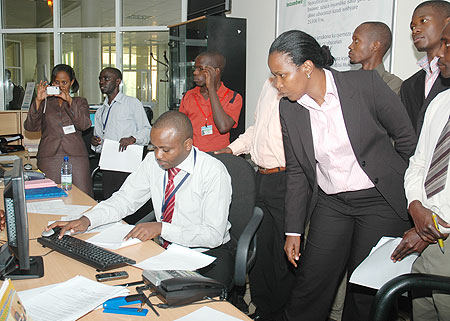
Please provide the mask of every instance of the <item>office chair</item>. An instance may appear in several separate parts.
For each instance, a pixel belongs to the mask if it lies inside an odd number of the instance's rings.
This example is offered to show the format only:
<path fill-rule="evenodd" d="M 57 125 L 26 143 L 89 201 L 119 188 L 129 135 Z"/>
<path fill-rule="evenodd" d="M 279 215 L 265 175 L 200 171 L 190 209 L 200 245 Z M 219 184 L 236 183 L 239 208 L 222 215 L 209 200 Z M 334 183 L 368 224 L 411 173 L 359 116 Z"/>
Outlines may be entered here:
<path fill-rule="evenodd" d="M 235 265 L 234 275 L 231 284 L 228 288 L 229 293 L 235 287 L 244 287 L 246 282 L 246 275 L 253 265 L 256 257 L 256 247 L 257 243 L 256 236 L 256 232 L 263 218 L 263 212 L 260 208 L 255 207 L 256 193 L 255 171 L 245 159 L 231 154 L 217 154 L 209 153 L 214 157 L 220 160 L 225 166 L 230 174 L 232 185 L 232 199 L 229 214 L 229 220 L 232 226 L 230 230 L 231 239 L 236 246 Z M 231 292 L 231 302 L 235 305 L 237 298 L 237 290 Z"/>
<path fill-rule="evenodd" d="M 410 273 L 399 276 L 391 280 L 385 284 L 378 290 L 371 307 L 370 316 L 369 320 L 374 321 L 388 321 L 390 317 L 398 297 L 405 292 L 413 290 L 434 290 L 450 294 L 450 277 L 426 274 L 414 273 Z"/>

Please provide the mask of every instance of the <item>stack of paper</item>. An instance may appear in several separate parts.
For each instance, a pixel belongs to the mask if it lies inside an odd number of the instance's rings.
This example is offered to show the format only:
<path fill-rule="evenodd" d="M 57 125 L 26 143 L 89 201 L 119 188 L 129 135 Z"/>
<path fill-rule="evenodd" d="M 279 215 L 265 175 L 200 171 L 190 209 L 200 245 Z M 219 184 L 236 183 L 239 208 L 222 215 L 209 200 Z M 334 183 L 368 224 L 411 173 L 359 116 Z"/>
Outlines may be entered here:
<path fill-rule="evenodd" d="M 42 179 L 25 181 L 25 189 L 41 188 L 48 187 L 53 187 L 58 185 L 52 180 L 48 178 L 44 178 L 46 179 Z"/>
<path fill-rule="evenodd" d="M 67 321 L 76 320 L 91 311 L 102 305 L 105 301 L 114 297 L 127 295 L 129 292 L 126 288 L 117 286 L 111 286 L 96 282 L 81 276 L 77 276 L 67 281 L 51 286 L 24 291 L 19 293 L 21 300 L 29 315 L 33 321 L 45 321 L 52 320 Z"/>
<path fill-rule="evenodd" d="M 102 247 L 110 249 L 116 249 L 135 244 L 142 242 L 139 239 L 135 238 L 128 239 L 127 241 L 124 241 L 124 237 L 134 228 L 134 225 L 122 224 L 115 224 L 111 226 L 101 231 L 101 232 L 90 238 L 86 241 L 96 245 Z"/>

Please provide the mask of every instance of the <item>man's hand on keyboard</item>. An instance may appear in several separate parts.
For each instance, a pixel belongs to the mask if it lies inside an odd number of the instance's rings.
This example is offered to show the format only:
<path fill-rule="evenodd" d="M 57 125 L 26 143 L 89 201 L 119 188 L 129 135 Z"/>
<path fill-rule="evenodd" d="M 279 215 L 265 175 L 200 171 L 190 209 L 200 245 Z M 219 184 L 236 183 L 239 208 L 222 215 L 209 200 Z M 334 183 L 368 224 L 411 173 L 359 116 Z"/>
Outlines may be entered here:
<path fill-rule="evenodd" d="M 153 239 L 155 237 L 159 236 L 161 233 L 162 227 L 162 223 L 158 222 L 145 222 L 147 223 L 142 223 L 138 224 L 125 236 L 124 240 L 128 240 L 130 238 L 137 238 L 141 240 L 141 241 L 145 241 Z"/>
<path fill-rule="evenodd" d="M 90 225 L 90 222 L 88 218 L 84 216 L 82 216 L 82 217 L 76 220 L 68 221 L 57 221 L 47 227 L 46 230 L 52 229 L 53 228 L 60 227 L 61 229 L 59 233 L 59 239 L 61 239 L 64 235 L 66 231 L 70 231 L 70 233 L 81 232 L 85 232 Z"/>

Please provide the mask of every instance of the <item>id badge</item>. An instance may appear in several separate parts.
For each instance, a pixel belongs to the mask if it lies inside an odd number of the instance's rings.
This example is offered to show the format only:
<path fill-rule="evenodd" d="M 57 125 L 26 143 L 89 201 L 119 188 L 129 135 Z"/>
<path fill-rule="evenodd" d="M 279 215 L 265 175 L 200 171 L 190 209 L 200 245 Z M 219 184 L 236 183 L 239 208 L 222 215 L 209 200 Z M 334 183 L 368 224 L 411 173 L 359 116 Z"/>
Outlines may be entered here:
<path fill-rule="evenodd" d="M 204 136 L 213 134 L 213 130 L 212 125 L 208 125 L 206 126 L 202 126 L 201 129 L 201 135 Z"/>
<path fill-rule="evenodd" d="M 68 135 L 67 134 L 75 133 L 76 131 L 74 125 L 68 125 L 70 126 L 66 126 L 62 127 L 64 132 L 64 134 Z"/>

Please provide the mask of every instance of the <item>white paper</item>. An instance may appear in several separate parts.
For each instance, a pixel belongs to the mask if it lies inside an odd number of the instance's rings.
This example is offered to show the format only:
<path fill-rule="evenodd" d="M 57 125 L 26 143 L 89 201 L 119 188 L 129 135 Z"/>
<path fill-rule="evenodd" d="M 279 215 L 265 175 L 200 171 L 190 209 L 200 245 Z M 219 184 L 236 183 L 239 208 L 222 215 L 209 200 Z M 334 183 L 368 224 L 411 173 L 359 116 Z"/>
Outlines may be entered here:
<path fill-rule="evenodd" d="M 77 276 L 67 281 L 58 284 L 48 290 L 44 291 L 38 295 L 28 298 L 22 302 L 28 313 L 33 321 L 46 321 L 50 320 L 69 321 L 76 320 L 94 309 L 108 299 L 118 296 L 123 295 L 123 287 L 105 285 L 81 276 Z"/>
<path fill-rule="evenodd" d="M 184 270 L 193 271 L 211 264 L 216 258 L 212 256 L 201 253 L 192 249 L 175 244 L 171 244 L 165 252 L 147 259 L 135 265 L 135 266 L 144 270 Z"/>
<path fill-rule="evenodd" d="M 394 263 L 391 259 L 392 253 L 401 241 L 401 238 L 383 237 L 368 256 L 354 271 L 350 278 L 350 282 L 356 284 L 376 289 L 380 289 L 385 283 L 398 276 L 411 272 L 412 265 L 418 256 L 418 254 L 414 253 L 407 256 L 400 261 Z"/>
<path fill-rule="evenodd" d="M 127 146 L 126 150 L 119 152 L 119 142 L 107 139 L 103 141 L 102 151 L 100 157 L 99 163 L 100 169 L 116 171 L 127 172 L 132 172 L 137 169 L 142 161 L 143 151 L 143 146 L 139 145 L 131 145 Z"/>
<path fill-rule="evenodd" d="M 203 307 L 176 320 L 174 321 L 208 321 L 212 320 L 217 321 L 236 321 L 243 320 L 231 316 L 206 306 Z"/>
<path fill-rule="evenodd" d="M 62 199 L 58 199 L 56 200 L 43 201 L 33 202 L 27 202 L 27 212 L 31 213 L 40 214 L 48 214 L 65 216 L 74 217 L 79 217 L 83 213 L 90 209 L 93 206 L 79 205 L 65 205 Z"/>
<path fill-rule="evenodd" d="M 126 241 L 123 240 L 126 235 L 134 228 L 134 225 L 122 224 L 115 224 L 110 226 L 94 236 L 86 240 L 86 241 L 96 245 L 102 247 L 110 249 L 118 249 L 127 246 L 142 242 L 136 238 L 129 239 Z"/>

